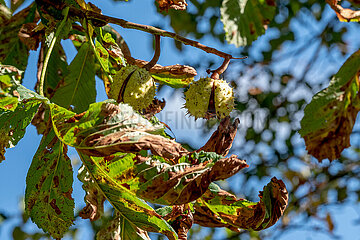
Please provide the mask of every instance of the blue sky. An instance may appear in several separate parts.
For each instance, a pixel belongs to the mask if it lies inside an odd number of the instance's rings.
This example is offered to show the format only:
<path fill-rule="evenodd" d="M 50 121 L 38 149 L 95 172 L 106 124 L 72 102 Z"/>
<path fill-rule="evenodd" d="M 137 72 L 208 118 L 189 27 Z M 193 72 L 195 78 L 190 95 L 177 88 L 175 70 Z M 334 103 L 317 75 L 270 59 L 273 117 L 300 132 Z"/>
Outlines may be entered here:
<path fill-rule="evenodd" d="M 0 189 L 2 193 L 0 199 L 0 211 L 12 216 L 19 215 L 19 206 L 25 190 L 25 178 L 33 156 L 41 139 L 33 126 L 28 126 L 26 135 L 15 148 L 8 149 L 6 153 L 6 160 L 0 164 Z M 181 109 L 184 102 L 181 91 L 177 91 L 174 96 L 172 91 L 165 88 L 158 95 L 166 99 L 167 105 L 164 111 L 158 116 L 170 126 L 178 140 L 189 141 L 193 146 L 198 147 L 203 146 L 210 134 L 204 136 L 201 129 L 201 120 L 196 122 L 191 118 L 189 122 L 185 116 L 185 110 Z M 163 20 L 163 16 L 157 14 L 152 0 L 144 1 L 134 0 L 127 3 L 108 1 L 91 1 L 101 9 L 107 15 L 119 17 L 133 22 L 145 24 L 164 23 L 165 29 L 170 30 L 169 23 Z M 342 239 L 360 239 L 360 229 L 352 222 L 360 218 L 359 205 L 353 206 L 348 204 L 341 207 L 331 207 L 327 208 L 332 214 L 337 227 L 335 233 L 342 236 Z M 192 59 L 210 58 L 219 65 L 223 62 L 221 58 L 207 54 L 200 50 L 184 45 L 184 51 L 180 53 L 174 48 L 173 41 L 167 38 L 162 38 L 162 53 L 158 63 L 164 65 L 181 64 L 186 59 Z M 115 27 L 128 43 L 133 57 L 141 59 L 148 60 L 152 58 L 152 35 L 140 31 L 124 29 Z M 24 85 L 32 90 L 36 80 L 36 66 L 38 51 L 32 51 L 29 60 L 29 66 L 25 75 Z M 290 232 L 278 239 L 329 239 L 326 235 L 316 232 L 309 232 L 303 230 Z M 74 195 L 77 210 L 85 205 L 83 201 L 84 193 L 76 176 L 79 165 L 76 165 L 74 171 Z M 5 223 L 0 230 L 0 240 L 12 239 L 10 231 L 19 219 Z M 230 45 L 225 47 L 210 38 L 204 38 L 202 43 L 219 48 L 224 51 L 234 51 L 235 47 Z M 73 58 L 76 52 L 70 41 L 63 41 L 69 63 Z M 97 101 L 101 101 L 106 98 L 101 80 L 97 79 L 98 93 Z M 92 234 L 82 229 L 81 239 L 89 239 Z M 69 155 L 75 163 L 77 158 L 74 150 L 70 149 Z M 76 221 L 76 227 L 87 225 L 85 220 Z M 28 224 L 27 229 L 36 230 L 35 224 Z M 205 75 L 205 69 L 198 69 L 199 75 Z M 258 186 L 260 191 L 262 186 Z"/>

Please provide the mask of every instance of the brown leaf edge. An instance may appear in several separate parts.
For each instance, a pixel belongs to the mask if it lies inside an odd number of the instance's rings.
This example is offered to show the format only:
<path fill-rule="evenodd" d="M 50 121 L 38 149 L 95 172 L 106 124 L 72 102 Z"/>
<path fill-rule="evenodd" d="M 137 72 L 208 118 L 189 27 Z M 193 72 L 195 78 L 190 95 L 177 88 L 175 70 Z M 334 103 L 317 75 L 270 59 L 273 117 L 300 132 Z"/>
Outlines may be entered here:
<path fill-rule="evenodd" d="M 245 160 L 238 159 L 236 155 L 232 155 L 231 157 L 218 160 L 211 168 L 206 169 L 208 162 L 202 163 L 195 165 L 191 165 L 181 171 L 171 172 L 172 171 L 167 172 L 166 176 L 163 176 L 162 172 L 164 172 L 166 168 L 162 168 L 158 167 L 158 177 L 150 179 L 152 184 L 148 185 L 145 190 L 141 190 L 137 195 L 147 201 L 154 202 L 165 201 L 160 204 L 173 205 L 185 204 L 195 200 L 202 196 L 207 190 L 211 182 L 227 179 L 248 166 Z M 137 156 L 137 164 L 144 162 L 148 159 L 147 158 Z M 140 183 L 146 183 L 148 180 L 139 174 Z M 181 184 L 185 185 L 180 192 L 176 187 Z M 204 171 L 200 174 L 191 174 L 202 171 Z M 166 180 L 162 177 L 167 177 Z M 185 181 L 180 181 L 185 178 Z"/>
<path fill-rule="evenodd" d="M 240 122 L 238 118 L 237 117 L 233 123 L 232 124 L 231 118 L 228 116 L 221 121 L 220 124 L 217 129 L 212 135 L 206 144 L 201 148 L 198 151 L 202 150 L 206 152 L 214 152 L 223 156 L 225 156 L 228 154 L 234 140 L 235 136 L 237 132 L 237 128 Z"/>
<path fill-rule="evenodd" d="M 353 102 L 359 102 L 360 98 L 358 93 L 355 98 L 346 109 L 339 112 L 339 116 L 334 119 L 328 126 L 325 130 L 323 129 L 313 132 L 304 136 L 305 144 L 309 154 L 310 154 L 319 160 L 320 163 L 322 160 L 327 158 L 331 161 L 339 158 L 343 150 L 351 146 L 350 141 L 350 136 L 352 132 L 353 127 L 355 123 L 357 115 L 360 109 L 359 105 Z M 346 93 L 344 93 L 339 97 L 339 101 L 336 101 L 335 104 L 341 104 L 346 97 Z M 346 89 L 349 89 L 352 82 L 350 81 L 339 90 L 346 92 Z M 360 85 L 360 70 L 355 76 L 356 85 Z M 333 105 L 329 108 L 337 106 Z"/>
<path fill-rule="evenodd" d="M 104 195 L 98 189 L 94 181 L 86 169 L 84 165 L 79 169 L 79 171 L 78 176 L 79 180 L 83 182 L 83 189 L 85 190 L 86 194 L 84 198 L 86 205 L 79 213 L 79 216 L 84 219 L 89 219 L 90 221 L 94 221 L 98 219 L 103 215 L 104 211 L 104 203 L 106 199 Z"/>
<path fill-rule="evenodd" d="M 238 199 L 233 195 L 223 190 L 219 189 L 217 192 L 209 190 L 194 204 L 195 213 L 194 214 L 194 222 L 202 226 L 209 227 L 226 227 L 234 231 L 239 231 L 239 228 L 244 229 L 252 229 L 258 231 L 273 226 L 279 219 L 285 211 L 288 201 L 288 193 L 285 184 L 280 180 L 274 177 L 270 181 L 259 194 L 260 200 L 256 205 L 239 207 L 236 212 L 236 215 L 232 215 L 220 212 L 215 213 L 205 204 L 209 203 L 213 198 L 219 198 L 223 205 L 228 206 L 236 206 L 236 203 L 240 201 L 244 201 L 244 199 Z"/>

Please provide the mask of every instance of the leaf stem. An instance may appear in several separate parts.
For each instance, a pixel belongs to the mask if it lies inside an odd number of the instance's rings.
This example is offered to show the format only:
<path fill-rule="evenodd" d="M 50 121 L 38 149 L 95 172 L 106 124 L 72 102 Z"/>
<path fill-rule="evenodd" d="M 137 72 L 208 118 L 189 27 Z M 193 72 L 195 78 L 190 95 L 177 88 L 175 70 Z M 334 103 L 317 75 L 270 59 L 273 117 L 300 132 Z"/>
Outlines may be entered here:
<path fill-rule="evenodd" d="M 66 7 L 63 11 L 63 13 L 64 17 L 59 26 L 56 30 L 55 34 L 52 40 L 51 41 L 49 48 L 46 54 L 44 62 L 41 73 L 39 85 L 39 94 L 42 96 L 44 96 L 44 89 L 43 91 L 45 78 L 47 68 L 52 51 L 59 36 L 61 31 L 64 26 L 68 16 L 69 11 L 69 7 Z"/>

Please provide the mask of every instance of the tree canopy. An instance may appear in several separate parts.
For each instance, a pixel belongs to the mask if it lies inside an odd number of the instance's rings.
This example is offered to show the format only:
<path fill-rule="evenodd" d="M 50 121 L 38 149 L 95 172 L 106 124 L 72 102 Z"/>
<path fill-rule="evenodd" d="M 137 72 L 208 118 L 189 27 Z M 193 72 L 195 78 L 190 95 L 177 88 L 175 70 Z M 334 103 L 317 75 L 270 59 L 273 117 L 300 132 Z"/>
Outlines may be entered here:
<path fill-rule="evenodd" d="M 89 219 L 96 239 L 160 239 L 165 236 L 169 239 L 277 239 L 283 234 L 295 229 L 316 231 L 335 238 L 336 220 L 330 210 L 332 206 L 358 205 L 360 200 L 359 170 L 360 144 L 357 116 L 360 109 L 359 81 L 360 77 L 359 2 L 354 0 L 344 2 L 329 0 L 325 1 L 181 0 L 156 0 L 153 4 L 162 20 L 158 22 L 149 20 L 149 26 L 128 21 L 120 16 L 110 16 L 94 2 L 79 0 L 63 0 L 59 1 L 37 0 L 33 2 L 0 0 L 0 163 L 7 164 L 6 150 L 15 146 L 23 137 L 29 124 L 34 125 L 42 139 L 32 160 L 26 179 L 24 222 L 12 229 L 14 239 L 50 237 L 57 239 L 78 236 L 77 218 Z M 169 99 L 154 98 L 156 87 L 159 94 L 164 88 L 175 93 L 184 92 L 189 114 L 201 119 L 203 136 L 211 137 L 196 147 L 190 140 L 175 141 L 171 127 L 159 117 Z M 117 27 L 153 35 L 153 57 L 149 62 L 131 55 L 132 42 L 118 32 Z M 210 58 L 185 58 L 176 65 L 157 65 L 160 55 L 168 54 L 160 42 L 165 38 L 173 39 L 172 51 L 182 53 L 187 45 L 205 52 Z M 76 210 L 73 195 L 73 165 L 68 155 L 68 147 L 75 148 L 82 163 L 77 176 L 85 192 L 85 207 Z M 29 71 L 28 55 L 34 50 L 38 52 L 37 73 L 32 76 L 34 89 L 26 88 L 23 83 L 24 74 Z M 72 60 L 68 61 L 64 40 L 70 40 L 77 52 Z M 96 79 L 101 79 L 108 100 L 95 102 L 101 90 L 96 87 Z M 25 231 L 25 222 L 30 218 L 40 229 L 34 233 Z M 0 212 L 0 225 L 12 218 Z M 128 3 L 120 0 L 119 6 L 126 8 Z M 221 59 L 222 63 L 215 62 L 214 57 Z M 131 0 L 137 4 L 142 5 L 141 1 Z"/>

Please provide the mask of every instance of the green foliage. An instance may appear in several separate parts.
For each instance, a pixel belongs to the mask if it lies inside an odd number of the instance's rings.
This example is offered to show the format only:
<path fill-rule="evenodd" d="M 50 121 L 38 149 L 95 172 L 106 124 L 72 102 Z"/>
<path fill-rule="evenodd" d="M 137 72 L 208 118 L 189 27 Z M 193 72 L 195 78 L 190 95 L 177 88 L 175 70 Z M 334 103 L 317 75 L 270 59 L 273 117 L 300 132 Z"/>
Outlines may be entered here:
<path fill-rule="evenodd" d="M 61 44 L 60 43 L 56 43 L 50 57 L 48 65 L 46 72 L 44 84 L 44 92 L 45 96 L 51 99 L 55 93 L 55 92 L 60 85 L 64 82 L 65 77 L 69 74 L 68 65 L 66 61 L 66 56 L 63 48 Z M 46 46 L 43 54 L 45 56 L 48 50 L 48 49 Z"/>
<path fill-rule="evenodd" d="M 73 210 L 74 208 L 74 201 L 72 197 L 72 184 L 73 182 L 71 160 L 66 156 L 67 149 L 66 145 L 59 141 L 53 130 L 48 129 L 48 132 L 45 133 L 31 164 L 26 180 L 27 186 L 25 196 L 25 207 L 26 211 L 35 223 L 46 232 L 48 232 L 55 238 L 61 238 L 68 229 L 73 224 L 74 216 Z"/>
<path fill-rule="evenodd" d="M 236 103 L 237 115 L 250 113 L 250 121 L 256 122 L 258 111 L 266 116 L 259 126 L 241 128 L 240 139 L 235 141 L 235 151 L 245 158 L 251 158 L 251 168 L 243 174 L 243 184 L 230 184 L 228 190 L 233 191 L 235 185 L 246 195 L 252 195 L 256 181 L 276 172 L 289 180 L 292 201 L 288 213 L 284 211 L 289 197 L 283 181 L 273 178 L 259 194 L 260 201 L 256 203 L 241 199 L 220 188 L 212 182 L 229 178 L 248 165 L 234 155 L 227 157 L 218 154 L 225 154 L 220 148 L 227 144 L 229 150 L 237 131 L 231 131 L 221 123 L 209 142 L 221 147 L 210 150 L 189 152 L 165 134 L 164 124 L 154 116 L 164 107 L 154 101 L 149 108 L 135 111 L 128 105 L 109 100 L 96 104 L 95 74 L 102 79 L 107 93 L 114 74 L 127 65 L 143 66 L 145 61 L 133 58 L 122 36 L 106 23 L 114 21 L 123 27 L 141 30 L 169 37 L 175 36 L 152 27 L 130 23 L 125 20 L 96 15 L 100 10 L 94 5 L 81 0 L 37 1 L 13 16 L 12 14 L 24 1 L 11 1 L 11 10 L 1 0 L 0 23 L 0 62 L 7 65 L 0 65 L 0 160 L 4 159 L 5 149 L 16 145 L 23 136 L 28 125 L 35 115 L 33 123 L 43 136 L 28 173 L 25 199 L 26 211 L 34 222 L 47 233 L 26 234 L 19 225 L 14 228 L 13 235 L 19 238 L 63 237 L 74 220 L 74 202 L 72 198 L 72 168 L 67 153 L 67 146 L 76 147 L 83 164 L 78 175 L 85 191 L 86 207 L 79 212 L 79 216 L 95 221 L 101 217 L 102 225 L 97 234 L 97 239 L 150 239 L 146 231 L 161 233 L 171 239 L 184 238 L 191 227 L 192 221 L 206 227 L 225 227 L 237 233 L 227 232 L 229 239 L 240 238 L 243 233 L 258 239 L 263 235 L 257 231 L 273 226 L 284 213 L 284 224 L 276 230 L 286 229 L 290 216 L 304 211 L 319 218 L 318 207 L 329 199 L 328 193 L 335 189 L 339 203 L 348 199 L 350 187 L 340 185 L 342 179 L 358 179 L 358 173 L 353 166 L 358 166 L 358 162 L 340 156 L 341 151 L 350 145 L 350 135 L 360 107 L 359 93 L 360 51 L 355 52 L 332 79 L 328 88 L 316 94 L 306 108 L 300 132 L 304 138 L 309 153 L 318 158 L 339 159 L 336 173 L 329 168 L 311 164 L 307 155 L 301 155 L 295 145 L 298 127 L 296 123 L 305 103 L 305 96 L 294 98 L 296 89 L 320 89 L 307 78 L 307 72 L 319 57 L 319 53 L 338 49 L 343 57 L 347 52 L 344 34 L 348 28 L 334 24 L 334 19 L 325 19 L 328 14 L 322 14 L 327 3 L 312 1 L 280 1 L 276 1 L 230 0 L 188 0 L 190 12 L 168 11 L 174 32 L 198 38 L 211 36 L 223 43 L 224 39 L 238 46 L 249 46 L 239 50 L 241 54 L 250 55 L 246 62 L 238 63 L 241 74 L 246 73 L 251 80 L 249 89 L 238 80 L 231 83 L 239 95 Z M 296 56 L 307 48 L 316 50 L 310 61 L 305 63 L 304 75 L 298 76 L 299 70 L 274 70 L 281 65 L 282 50 L 302 39 L 302 34 L 291 27 L 296 20 L 305 26 L 301 17 L 304 12 L 311 15 L 313 22 L 323 22 L 324 26 L 309 29 L 311 42 L 319 45 L 315 48 L 306 42 L 292 52 Z M 157 65 L 149 71 L 157 82 L 175 88 L 187 87 L 193 79 L 189 69 L 182 71 L 182 65 L 175 70 Z M 22 73 L 26 68 L 29 50 L 36 50 L 40 42 L 41 46 L 38 64 L 38 86 L 40 95 L 20 85 Z M 71 39 L 78 52 L 69 66 L 60 39 Z M 275 30 L 265 45 L 257 50 L 252 43 L 266 32 L 267 25 Z M 102 217 L 104 200 L 108 200 L 115 210 L 112 219 Z M 201 46 L 180 37 L 173 37 L 179 50 L 182 42 L 197 47 Z M 294 159 L 312 171 L 292 171 Z M 304 188 L 309 188 L 309 201 L 304 204 L 302 194 Z M 333 228 L 332 216 L 328 213 L 325 219 L 331 232 Z M 145 201 L 169 206 L 155 210 Z M 204 58 L 201 63 L 207 68 L 211 65 Z M 261 85 L 255 86 L 256 78 L 261 79 Z M 211 126 L 217 121 L 208 121 L 206 125 Z M 35 9 L 41 15 L 40 24 Z M 219 28 L 221 19 L 225 31 Z M 251 231 L 239 233 L 239 228 Z M 277 61 L 276 66 L 266 64 Z M 278 137 L 285 132 L 289 136 Z M 286 61 L 292 58 L 285 54 Z"/>
<path fill-rule="evenodd" d="M 192 82 L 194 78 L 193 77 L 189 77 L 185 75 L 181 76 L 173 76 L 170 74 L 153 74 L 151 75 L 158 83 L 163 84 L 165 84 L 174 88 L 182 88 L 186 87 Z"/>
<path fill-rule="evenodd" d="M 19 85 L 15 82 L 12 82 L 12 91 L 16 91 L 16 99 L 17 101 L 12 104 L 17 108 L 8 110 L 4 109 L 0 109 L 0 162 L 5 159 L 4 152 L 5 154 L 5 148 L 10 148 L 15 146 L 20 140 L 24 136 L 26 127 L 29 125 L 33 117 L 37 111 L 40 104 L 48 100 L 34 92 L 27 89 L 21 85 Z M 9 80 L 7 75 L 0 76 L 2 81 Z M 14 99 L 12 96 L 6 98 Z"/>
<path fill-rule="evenodd" d="M 52 98 L 52 101 L 57 104 L 66 108 L 73 107 L 75 112 L 79 113 L 85 111 L 91 103 L 95 102 L 96 97 L 95 80 L 95 59 L 94 54 L 89 43 L 84 43 L 79 50 L 73 61 L 70 64 L 68 69 L 69 73 L 59 87 Z"/>
<path fill-rule="evenodd" d="M 139 228 L 135 225 L 130 222 L 125 218 L 121 216 L 118 212 L 116 212 L 114 218 L 103 228 L 98 232 L 96 236 L 98 240 L 105 240 L 116 239 L 118 238 L 124 240 L 150 240 L 150 239 L 147 233 Z"/>
<path fill-rule="evenodd" d="M 38 20 L 35 16 L 35 12 L 36 8 L 35 4 L 31 4 L 31 5 L 15 15 L 12 16 L 8 14 L 1 16 L 2 21 L 0 23 L 0 62 L 3 64 L 11 65 L 16 67 L 21 70 L 25 70 L 27 65 L 27 61 L 29 54 L 29 50 L 26 45 L 22 42 L 18 36 L 18 34 L 23 24 L 35 22 Z M 2 10 L 0 14 L 3 15 L 5 12 Z M 5 10 L 6 6 L 2 5 Z M 6 10 L 6 13 L 9 13 L 8 10 Z"/>
<path fill-rule="evenodd" d="M 170 239 L 177 239 L 177 235 L 170 225 L 163 219 L 144 201 L 140 199 L 132 192 L 128 189 L 126 184 L 123 184 L 115 178 L 113 178 L 109 172 L 109 169 L 105 168 L 104 163 L 106 161 L 104 157 L 100 158 L 91 157 L 80 152 L 78 152 L 88 171 L 97 184 L 101 192 L 121 215 L 137 226 L 147 231 L 162 233 Z"/>
<path fill-rule="evenodd" d="M 272 20 L 275 14 L 276 7 L 275 6 L 275 1 L 271 0 L 269 1 L 261 0 L 263 1 L 247 0 L 224 0 L 222 4 L 221 11 L 221 19 L 224 25 L 224 29 L 226 33 L 226 40 L 230 43 L 235 44 L 237 47 L 249 45 L 260 36 L 264 34 L 267 26 Z"/>

